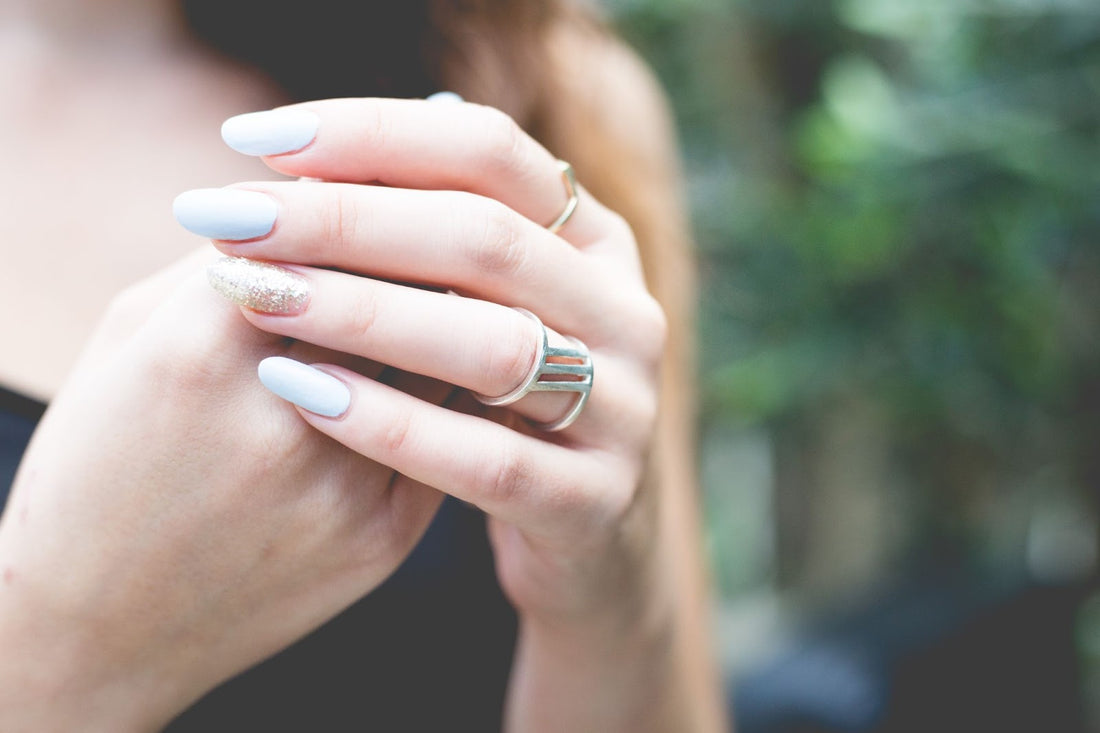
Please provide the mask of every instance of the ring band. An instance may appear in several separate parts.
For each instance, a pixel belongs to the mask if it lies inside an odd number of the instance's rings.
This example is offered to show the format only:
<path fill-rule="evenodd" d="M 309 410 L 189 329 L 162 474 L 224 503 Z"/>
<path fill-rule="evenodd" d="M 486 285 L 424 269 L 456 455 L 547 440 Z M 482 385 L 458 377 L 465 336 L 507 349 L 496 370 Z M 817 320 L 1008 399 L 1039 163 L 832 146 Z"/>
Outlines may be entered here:
<path fill-rule="evenodd" d="M 546 227 L 551 233 L 558 233 L 572 217 L 577 208 L 579 200 L 576 177 L 571 164 L 562 160 L 557 160 L 568 199 L 566 206 L 560 215 L 553 223 Z"/>
<path fill-rule="evenodd" d="M 585 344 L 575 337 L 563 336 L 571 346 L 553 347 L 549 345 L 549 331 L 537 316 L 527 309 L 513 308 L 536 323 L 541 333 L 532 369 L 519 386 L 501 396 L 490 396 L 474 393 L 475 398 L 488 406 L 503 406 L 512 404 L 531 392 L 538 391 L 576 392 L 578 396 L 570 410 L 560 419 L 546 423 L 532 423 L 536 428 L 551 432 L 563 430 L 571 425 L 580 415 L 589 397 L 594 376 L 594 368 L 590 353 Z"/>

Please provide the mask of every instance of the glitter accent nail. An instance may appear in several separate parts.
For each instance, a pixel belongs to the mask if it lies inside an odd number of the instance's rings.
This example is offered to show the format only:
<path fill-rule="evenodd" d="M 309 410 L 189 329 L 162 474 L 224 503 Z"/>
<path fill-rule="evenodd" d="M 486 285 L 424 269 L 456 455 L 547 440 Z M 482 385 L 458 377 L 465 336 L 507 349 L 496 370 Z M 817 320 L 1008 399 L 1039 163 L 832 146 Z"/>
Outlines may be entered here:
<path fill-rule="evenodd" d="M 283 267 L 239 257 L 225 257 L 207 267 L 207 273 L 210 284 L 217 292 L 237 304 L 266 314 L 289 315 L 302 313 L 309 303 L 310 289 L 308 281 L 303 277 Z"/>

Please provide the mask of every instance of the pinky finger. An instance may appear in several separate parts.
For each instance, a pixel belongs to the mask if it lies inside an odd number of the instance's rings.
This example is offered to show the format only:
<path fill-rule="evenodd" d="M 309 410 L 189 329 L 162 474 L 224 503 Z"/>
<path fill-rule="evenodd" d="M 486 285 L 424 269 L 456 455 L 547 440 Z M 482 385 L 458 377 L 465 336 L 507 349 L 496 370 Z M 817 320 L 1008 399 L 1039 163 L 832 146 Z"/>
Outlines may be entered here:
<path fill-rule="evenodd" d="M 610 478 L 613 473 L 599 455 L 541 440 L 491 421 L 432 404 L 337 366 L 324 365 L 320 368 L 274 356 L 260 363 L 260 379 L 271 391 L 299 407 L 304 418 L 317 429 L 364 456 L 417 481 L 474 504 L 488 514 L 551 542 L 575 543 L 617 511 L 615 483 Z"/>

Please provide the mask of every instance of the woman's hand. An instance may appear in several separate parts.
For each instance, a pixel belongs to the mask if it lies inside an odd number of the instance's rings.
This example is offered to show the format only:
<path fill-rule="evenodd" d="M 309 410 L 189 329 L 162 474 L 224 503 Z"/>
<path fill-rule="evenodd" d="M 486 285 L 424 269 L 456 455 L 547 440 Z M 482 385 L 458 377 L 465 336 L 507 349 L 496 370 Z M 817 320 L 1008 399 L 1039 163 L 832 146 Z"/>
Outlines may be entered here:
<path fill-rule="evenodd" d="M 265 285 L 262 272 L 236 262 L 219 267 L 222 289 L 236 296 L 248 320 L 262 330 L 389 365 L 382 378 L 331 365 L 322 368 L 345 384 L 350 407 L 331 418 L 302 409 L 306 422 L 367 458 L 396 470 L 395 495 L 410 485 L 428 485 L 472 503 L 487 512 L 501 585 L 521 615 L 521 640 L 512 694 L 511 722 L 560 729 L 640 730 L 662 724 L 660 699 L 672 607 L 654 497 L 642 481 L 658 403 L 658 369 L 665 339 L 664 315 L 644 285 L 634 239 L 623 220 L 583 192 L 575 214 L 557 235 L 545 229 L 567 205 L 566 190 L 555 158 L 501 113 L 484 107 L 394 100 L 335 100 L 265 113 L 229 123 L 230 139 L 241 149 L 271 154 L 265 161 L 277 171 L 325 182 L 256 183 L 183 195 L 176 210 L 182 222 L 233 256 L 286 264 L 309 294 L 286 306 L 286 282 Z M 534 427 L 568 413 L 574 394 L 533 394 L 506 408 L 484 408 L 468 394 L 504 395 L 522 382 L 532 367 L 540 334 L 534 322 L 512 308 L 527 308 L 557 333 L 580 338 L 590 349 L 596 372 L 591 397 L 576 423 L 559 433 Z M 411 375 L 461 387 L 445 407 L 391 383 L 386 374 Z"/>
<path fill-rule="evenodd" d="M 5 731 L 154 730 L 215 684 L 285 647 L 379 584 L 403 559 L 424 531 L 442 495 L 408 479 L 392 491 L 393 470 L 356 454 L 304 425 L 292 408 L 263 389 L 255 377 L 255 362 L 272 355 L 339 362 L 368 374 L 376 367 L 256 330 L 208 287 L 202 266 L 217 254 L 209 250 L 120 295 L 67 385 L 50 408 L 22 464 L 0 530 L 0 729 Z"/>

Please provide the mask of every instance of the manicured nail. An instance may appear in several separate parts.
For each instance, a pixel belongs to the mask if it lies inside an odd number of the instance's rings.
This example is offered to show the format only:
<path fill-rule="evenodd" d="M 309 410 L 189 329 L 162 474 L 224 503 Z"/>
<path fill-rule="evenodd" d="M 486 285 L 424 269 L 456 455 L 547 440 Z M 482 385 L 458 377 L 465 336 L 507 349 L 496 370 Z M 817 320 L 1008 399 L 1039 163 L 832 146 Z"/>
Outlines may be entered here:
<path fill-rule="evenodd" d="M 299 108 L 287 108 L 244 114 L 229 118 L 222 125 L 221 132 L 224 142 L 235 151 L 248 155 L 258 156 L 286 154 L 300 150 L 310 144 L 315 138 L 320 122 L 318 115 L 310 110 Z"/>
<path fill-rule="evenodd" d="M 237 304 L 267 314 L 290 315 L 304 312 L 310 299 L 310 288 L 308 280 L 302 276 L 285 268 L 270 264 L 237 257 L 225 257 L 208 266 L 207 273 L 210 284 L 220 294 Z"/>
<path fill-rule="evenodd" d="M 448 103 L 461 103 L 465 101 L 460 95 L 454 92 L 446 91 L 440 91 L 426 97 L 426 101 Z"/>
<path fill-rule="evenodd" d="M 222 188 L 218 189 L 198 189 L 185 192 L 177 196 L 173 204 L 173 211 L 177 220 L 183 227 L 196 234 L 213 239 L 236 241 L 248 240 L 267 235 L 273 229 L 278 213 L 278 205 L 274 199 L 262 193 L 237 189 Z"/>
<path fill-rule="evenodd" d="M 269 357 L 260 362 L 258 369 L 259 380 L 276 395 L 310 412 L 326 417 L 337 417 L 345 413 L 350 405 L 351 396 L 349 388 L 342 381 L 312 366 L 283 357 Z"/>

